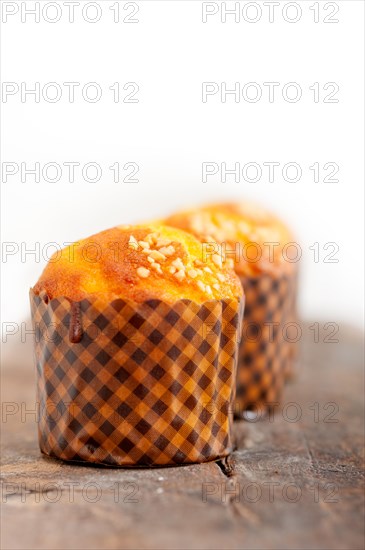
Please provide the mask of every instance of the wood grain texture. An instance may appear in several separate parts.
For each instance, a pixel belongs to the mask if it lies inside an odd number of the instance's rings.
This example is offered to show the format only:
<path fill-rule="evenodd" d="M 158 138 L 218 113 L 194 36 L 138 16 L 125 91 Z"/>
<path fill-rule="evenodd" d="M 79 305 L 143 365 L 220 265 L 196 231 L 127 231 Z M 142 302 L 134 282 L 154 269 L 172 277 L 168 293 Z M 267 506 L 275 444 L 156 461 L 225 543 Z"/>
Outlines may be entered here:
<path fill-rule="evenodd" d="M 295 380 L 286 388 L 282 406 L 268 417 L 235 423 L 236 450 L 225 463 L 212 463 L 175 468 L 143 469 L 120 469 L 78 466 L 42 457 L 38 449 L 35 416 L 25 411 L 34 409 L 34 371 L 28 363 L 3 370 L 2 448 L 2 549 L 221 549 L 364 549 L 363 448 L 363 354 L 361 336 L 341 328 L 338 344 L 313 343 L 313 332 L 304 327 L 299 371 Z"/>

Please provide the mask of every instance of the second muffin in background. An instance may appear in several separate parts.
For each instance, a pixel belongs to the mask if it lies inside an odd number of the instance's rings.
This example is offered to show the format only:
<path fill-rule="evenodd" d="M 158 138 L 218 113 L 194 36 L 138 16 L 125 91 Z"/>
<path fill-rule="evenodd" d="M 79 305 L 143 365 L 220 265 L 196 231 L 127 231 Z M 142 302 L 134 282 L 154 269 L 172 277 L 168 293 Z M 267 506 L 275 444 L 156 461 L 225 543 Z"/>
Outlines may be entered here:
<path fill-rule="evenodd" d="M 189 231 L 206 244 L 205 256 L 232 265 L 240 278 L 245 292 L 245 309 L 237 381 L 235 414 L 239 417 L 247 410 L 265 409 L 275 406 L 279 400 L 285 380 L 292 375 L 296 351 L 295 340 L 291 334 L 291 326 L 296 324 L 296 291 L 297 279 L 296 244 L 290 231 L 278 218 L 256 205 L 246 202 L 235 204 L 231 203 L 215 204 L 176 213 L 163 221 L 168 224 Z"/>

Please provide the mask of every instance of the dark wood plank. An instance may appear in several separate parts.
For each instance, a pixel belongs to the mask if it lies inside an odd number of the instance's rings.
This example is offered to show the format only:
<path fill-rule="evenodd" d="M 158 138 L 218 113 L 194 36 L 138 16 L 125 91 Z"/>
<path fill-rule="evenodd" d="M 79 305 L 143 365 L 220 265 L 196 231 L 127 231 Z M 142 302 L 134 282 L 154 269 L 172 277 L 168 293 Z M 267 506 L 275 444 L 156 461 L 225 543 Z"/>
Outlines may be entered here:
<path fill-rule="evenodd" d="M 341 329 L 340 344 L 314 344 L 310 331 L 305 330 L 298 376 L 286 389 L 282 407 L 266 418 L 234 424 L 237 449 L 226 463 L 145 470 L 74 466 L 40 456 L 37 444 L 35 416 L 24 412 L 35 407 L 33 367 L 26 361 L 5 369 L 3 374 L 2 457 L 2 547 L 7 549 L 116 548 L 231 549 L 265 548 L 270 549 L 360 549 L 364 547 L 363 528 L 364 501 L 363 496 L 363 389 L 362 367 L 363 357 L 361 336 Z M 6 412 L 18 406 L 20 411 L 6 416 Z"/>

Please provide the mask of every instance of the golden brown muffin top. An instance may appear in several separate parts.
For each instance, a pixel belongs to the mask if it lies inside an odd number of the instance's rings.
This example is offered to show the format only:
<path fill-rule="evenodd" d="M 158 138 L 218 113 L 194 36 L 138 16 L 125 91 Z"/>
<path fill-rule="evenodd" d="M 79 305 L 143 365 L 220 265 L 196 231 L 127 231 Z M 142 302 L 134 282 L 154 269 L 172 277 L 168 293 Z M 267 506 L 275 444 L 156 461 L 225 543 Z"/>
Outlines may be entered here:
<path fill-rule="evenodd" d="M 71 300 L 78 301 L 92 295 L 102 295 L 108 299 L 120 298 L 140 302 L 152 299 L 157 299 L 171 303 L 181 299 L 188 299 L 200 303 L 210 300 L 232 299 L 242 296 L 242 290 L 240 282 L 233 270 L 227 265 L 222 267 L 219 261 L 208 256 L 205 261 L 202 243 L 192 235 L 179 229 L 161 225 L 116 226 L 82 240 L 54 254 L 34 288 L 36 295 L 44 291 L 50 299 L 63 296 Z"/>
<path fill-rule="evenodd" d="M 220 244 L 219 250 L 224 262 L 227 261 L 229 265 L 234 266 L 235 270 L 238 275 L 254 276 L 263 272 L 274 272 L 278 270 L 289 270 L 293 269 L 292 259 L 296 257 L 296 247 L 285 246 L 294 240 L 287 227 L 275 216 L 258 206 L 248 202 L 234 204 L 234 203 L 215 204 L 176 213 L 163 221 L 167 224 L 190 232 L 205 243 L 215 241 Z"/>

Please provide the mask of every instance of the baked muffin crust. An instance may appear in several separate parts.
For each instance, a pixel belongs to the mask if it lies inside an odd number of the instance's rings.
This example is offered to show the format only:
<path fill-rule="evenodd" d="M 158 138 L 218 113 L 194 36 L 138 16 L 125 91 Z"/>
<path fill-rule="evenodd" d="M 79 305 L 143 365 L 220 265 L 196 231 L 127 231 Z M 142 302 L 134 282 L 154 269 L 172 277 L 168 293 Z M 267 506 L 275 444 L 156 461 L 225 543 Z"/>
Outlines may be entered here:
<path fill-rule="evenodd" d="M 176 213 L 166 219 L 164 223 L 190 232 L 203 242 L 210 242 L 215 241 L 221 245 L 220 251 L 223 261 L 227 260 L 229 265 L 234 265 L 235 272 L 239 275 L 253 276 L 264 272 L 291 271 L 293 252 L 290 248 L 293 237 L 287 227 L 271 213 L 249 202 L 233 203 L 214 204 Z"/>
<path fill-rule="evenodd" d="M 192 235 L 180 229 L 161 225 L 148 224 L 135 226 L 129 225 L 114 227 L 73 244 L 54 254 L 39 279 L 33 290 L 37 294 L 45 292 L 50 299 L 63 296 L 73 301 L 79 301 L 90 295 L 101 295 L 110 300 L 118 298 L 140 302 L 153 299 L 157 299 L 171 303 L 181 299 L 187 299 L 200 303 L 210 300 L 233 299 L 242 296 L 242 289 L 239 279 L 228 264 L 222 265 L 220 259 L 204 252 L 202 243 Z"/>

